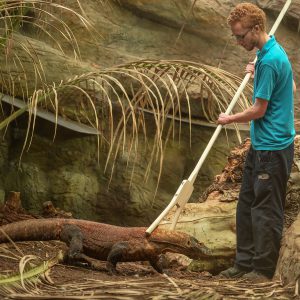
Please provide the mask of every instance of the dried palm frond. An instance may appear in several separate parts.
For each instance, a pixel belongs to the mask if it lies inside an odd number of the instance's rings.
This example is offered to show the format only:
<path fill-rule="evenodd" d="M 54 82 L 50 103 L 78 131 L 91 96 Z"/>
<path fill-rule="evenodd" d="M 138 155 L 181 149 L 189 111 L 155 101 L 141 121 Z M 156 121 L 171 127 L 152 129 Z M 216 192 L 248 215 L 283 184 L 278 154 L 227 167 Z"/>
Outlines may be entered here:
<path fill-rule="evenodd" d="M 178 278 L 174 277 L 170 280 L 162 276 L 149 277 L 137 279 L 126 278 L 126 280 L 114 280 L 106 281 L 99 279 L 80 279 L 80 282 L 75 282 L 63 284 L 55 284 L 55 286 L 51 286 L 44 284 L 40 284 L 36 287 L 39 289 L 39 295 L 27 290 L 16 288 L 11 288 L 9 292 L 0 288 L 0 295 L 7 296 L 11 299 L 101 299 L 132 300 L 136 299 L 155 300 L 208 299 L 212 300 L 223 299 L 289 299 L 293 298 L 294 285 L 286 286 L 282 286 L 281 282 L 277 281 L 266 283 L 253 283 L 240 280 L 238 281 L 220 280 L 216 278 L 200 278 L 195 275 L 187 275 L 186 278 Z"/>
<path fill-rule="evenodd" d="M 30 254 L 24 255 L 22 250 L 24 245 L 29 243 L 25 243 L 18 245 L 9 239 L 12 246 L 6 245 L 0 247 L 0 257 L 2 260 L 11 263 L 5 263 L 7 270 L 1 268 L 0 283 L 0 295 L 12 293 L 10 292 L 23 291 L 33 294 L 39 294 L 39 289 L 37 285 L 42 282 L 45 283 L 53 283 L 48 273 L 53 266 L 63 261 L 65 254 L 64 250 L 59 250 L 52 258 L 43 261 L 40 257 Z M 13 268 L 15 260 L 18 262 L 18 272 L 14 267 L 13 271 L 8 270 L 9 266 Z"/>
<path fill-rule="evenodd" d="M 65 4 L 55 3 L 58 1 L 50 0 L 10 0 L 4 1 L 0 4 L 0 28 L 3 28 L 3 34 L 6 39 L 11 38 L 13 39 L 13 34 L 20 31 L 27 23 L 35 30 L 43 33 L 51 39 L 63 53 L 63 49 L 57 41 L 56 35 L 59 34 L 63 41 L 67 42 L 73 49 L 75 57 L 80 55 L 77 41 L 72 29 L 70 27 L 64 20 L 64 13 L 74 15 L 82 26 L 88 31 L 94 31 L 89 21 L 79 13 L 76 11 L 79 10 L 84 13 L 80 1 L 76 1 L 78 5 L 78 9 L 77 10 L 64 3 Z"/>
<path fill-rule="evenodd" d="M 47 88 L 36 90 L 34 94 L 30 97 L 26 107 L 14 113 L 0 124 L 0 130 L 12 120 L 27 109 L 29 113 L 29 119 L 24 150 L 30 146 L 35 125 L 36 112 L 39 106 L 53 112 L 57 116 L 63 112 L 67 117 L 88 124 L 99 131 L 98 142 L 105 141 L 109 146 L 106 169 L 110 161 L 112 170 L 119 153 L 125 157 L 134 164 L 138 158 L 140 133 L 143 133 L 146 144 L 153 126 L 151 122 L 151 118 L 154 122 L 153 142 L 150 148 L 148 167 L 145 173 L 145 180 L 149 175 L 154 164 L 159 166 L 158 183 L 160 178 L 163 163 L 165 147 L 170 138 L 174 139 L 177 131 L 180 138 L 182 118 L 188 119 L 190 135 L 192 130 L 191 123 L 192 119 L 191 102 L 188 89 L 193 88 L 197 90 L 199 96 L 196 100 L 203 109 L 203 115 L 209 122 L 214 122 L 220 112 L 225 110 L 235 93 L 241 81 L 240 78 L 218 68 L 202 64 L 178 60 L 172 61 L 144 60 L 116 66 L 95 72 L 89 72 L 60 83 L 46 86 Z M 241 109 L 245 109 L 250 104 L 243 93 L 238 104 Z M 64 108 L 69 108 L 69 112 L 65 112 Z M 247 86 L 248 91 L 251 91 L 251 86 Z M 71 99 L 72 103 L 67 99 Z"/>
<path fill-rule="evenodd" d="M 77 11 L 83 11 L 82 7 L 79 0 L 72 4 L 60 4 L 59 1 L 49 0 L 7 0 L 0 3 L 0 52 L 2 57 L 1 64 L 0 79 L 2 91 L 10 95 L 16 95 L 16 91 L 25 99 L 30 97 L 31 92 L 47 83 L 47 76 L 44 69 L 44 63 L 41 59 L 43 52 L 47 52 L 45 44 L 43 49 L 37 47 L 36 42 L 31 36 L 33 32 L 39 37 L 43 36 L 51 47 L 51 51 L 54 51 L 58 57 L 71 57 L 76 61 L 80 56 L 80 51 L 77 40 L 72 28 L 65 21 L 65 16 L 74 16 L 80 25 L 95 38 L 99 36 L 85 17 Z M 24 33 L 26 30 L 30 32 L 29 36 Z"/>
<path fill-rule="evenodd" d="M 31 278 L 36 279 L 47 271 L 53 266 L 62 261 L 64 255 L 62 251 L 60 251 L 55 258 L 53 258 L 47 261 L 42 262 L 40 265 L 34 267 L 33 268 L 31 263 L 29 269 L 27 266 L 31 261 L 39 259 L 39 258 L 34 255 L 26 255 L 21 258 L 19 264 L 19 273 L 14 275 L 4 276 L 0 277 L 0 286 L 3 285 L 7 285 L 14 284 L 20 282 L 23 288 L 26 289 L 26 281 L 33 279 Z"/>
<path fill-rule="evenodd" d="M 119 265 L 120 275 L 110 278 L 106 273 L 65 265 L 58 265 L 51 269 L 51 276 L 52 280 L 34 280 L 24 279 L 24 286 L 21 284 L 0 284 L 0 298 L 11 299 L 107 299 L 128 299 L 132 300 L 137 299 L 154 300 L 175 299 L 261 299 L 292 299 L 295 289 L 295 284 L 291 284 L 284 286 L 281 281 L 277 280 L 267 282 L 253 283 L 242 279 L 236 280 L 230 280 L 212 276 L 208 273 L 204 273 L 181 271 L 174 269 L 169 270 L 172 275 L 160 274 L 152 272 L 148 273 L 148 267 L 137 263 L 125 263 Z M 19 245 L 24 252 L 31 252 L 38 248 L 42 248 L 44 253 L 51 249 L 51 257 L 56 257 L 51 260 L 55 263 L 60 251 L 54 250 L 56 242 L 44 242 L 35 248 L 33 242 L 26 242 Z M 11 256 L 16 257 L 20 260 L 19 253 L 11 247 Z M 24 256 L 22 260 L 22 265 L 28 260 L 29 256 Z M 47 243 L 49 248 L 45 249 Z"/>

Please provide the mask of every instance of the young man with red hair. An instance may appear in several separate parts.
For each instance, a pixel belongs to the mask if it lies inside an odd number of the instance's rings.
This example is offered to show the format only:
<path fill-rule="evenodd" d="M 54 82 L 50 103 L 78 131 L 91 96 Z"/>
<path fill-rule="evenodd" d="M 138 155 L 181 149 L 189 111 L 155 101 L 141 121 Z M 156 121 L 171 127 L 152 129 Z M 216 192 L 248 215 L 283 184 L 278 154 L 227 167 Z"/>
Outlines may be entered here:
<path fill-rule="evenodd" d="M 228 17 L 228 23 L 238 44 L 248 51 L 257 49 L 257 61 L 255 65 L 251 64 L 247 66 L 246 71 L 254 73 L 254 89 L 252 106 L 242 112 L 231 115 L 221 113 L 218 119 L 218 123 L 223 125 L 235 122 L 246 122 L 251 121 L 250 133 L 251 141 L 251 147 L 247 156 L 244 168 L 243 179 L 238 201 L 236 217 L 237 239 L 236 257 L 234 266 L 224 271 L 220 275 L 229 278 L 236 278 L 241 277 L 251 280 L 262 280 L 272 278 L 277 264 L 284 221 L 284 210 L 287 182 L 290 174 L 294 152 L 294 141 L 295 131 L 294 127 L 293 94 L 295 89 L 291 65 L 285 51 L 277 42 L 274 36 L 269 36 L 266 32 L 266 17 L 264 12 L 255 5 L 248 3 L 241 3 L 236 6 Z"/>

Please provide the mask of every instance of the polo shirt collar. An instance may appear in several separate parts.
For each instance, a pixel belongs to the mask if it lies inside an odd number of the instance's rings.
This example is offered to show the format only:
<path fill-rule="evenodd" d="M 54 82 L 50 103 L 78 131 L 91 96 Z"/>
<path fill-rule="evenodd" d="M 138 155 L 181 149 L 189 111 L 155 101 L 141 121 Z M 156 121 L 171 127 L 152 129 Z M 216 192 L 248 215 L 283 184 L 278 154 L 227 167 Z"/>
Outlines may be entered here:
<path fill-rule="evenodd" d="M 257 55 L 258 59 L 262 58 L 269 50 L 269 49 L 273 47 L 277 42 L 274 36 L 273 35 L 269 37 L 271 38 L 265 43 L 265 44 L 261 50 L 257 50 Z"/>

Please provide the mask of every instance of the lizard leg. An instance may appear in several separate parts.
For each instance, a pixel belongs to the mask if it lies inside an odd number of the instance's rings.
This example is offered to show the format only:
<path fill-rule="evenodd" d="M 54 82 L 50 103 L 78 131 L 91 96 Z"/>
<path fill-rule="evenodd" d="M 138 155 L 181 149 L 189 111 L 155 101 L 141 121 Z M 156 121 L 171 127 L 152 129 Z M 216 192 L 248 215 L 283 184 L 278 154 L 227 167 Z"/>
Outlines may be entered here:
<path fill-rule="evenodd" d="M 116 266 L 119 261 L 122 261 L 122 259 L 127 252 L 128 248 L 128 243 L 126 242 L 120 242 L 115 244 L 114 244 L 109 254 L 108 254 L 106 266 L 107 269 L 110 274 L 115 274 L 117 273 Z"/>
<path fill-rule="evenodd" d="M 83 253 L 83 236 L 81 231 L 79 227 L 75 225 L 68 224 L 63 227 L 63 228 L 60 235 L 62 241 L 66 243 L 67 244 L 69 248 L 67 254 L 66 261 L 69 263 L 76 263 L 74 264 L 81 263 L 86 263 L 91 267 L 96 270 L 101 271 L 106 270 L 100 262 L 96 260 L 91 258 Z"/>
<path fill-rule="evenodd" d="M 83 248 L 83 238 L 82 233 L 79 227 L 74 225 L 68 224 L 63 227 L 63 228 L 60 234 L 60 236 L 61 240 L 67 244 L 69 248 L 67 254 L 67 258 L 71 260 L 77 260 L 81 258 L 81 256 Z"/>
<path fill-rule="evenodd" d="M 154 257 L 152 257 L 149 261 L 150 265 L 159 273 L 164 273 L 163 266 L 163 264 L 160 257 L 158 256 Z"/>
<path fill-rule="evenodd" d="M 103 262 L 96 259 L 90 257 L 82 253 L 80 253 L 79 257 L 80 261 L 87 263 L 89 267 L 95 270 L 100 271 L 105 271 L 107 270 L 104 265 Z"/>

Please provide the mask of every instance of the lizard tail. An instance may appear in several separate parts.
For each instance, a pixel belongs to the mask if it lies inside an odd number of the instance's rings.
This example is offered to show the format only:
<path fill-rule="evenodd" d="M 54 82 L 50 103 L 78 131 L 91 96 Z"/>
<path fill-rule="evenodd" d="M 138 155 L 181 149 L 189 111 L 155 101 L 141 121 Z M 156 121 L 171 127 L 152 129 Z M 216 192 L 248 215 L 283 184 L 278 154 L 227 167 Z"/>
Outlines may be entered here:
<path fill-rule="evenodd" d="M 59 235 L 62 224 L 64 221 L 64 219 L 31 219 L 8 224 L 0 227 L 0 243 L 7 242 L 10 240 L 15 241 L 27 241 L 48 240 L 52 240 L 59 239 Z"/>

